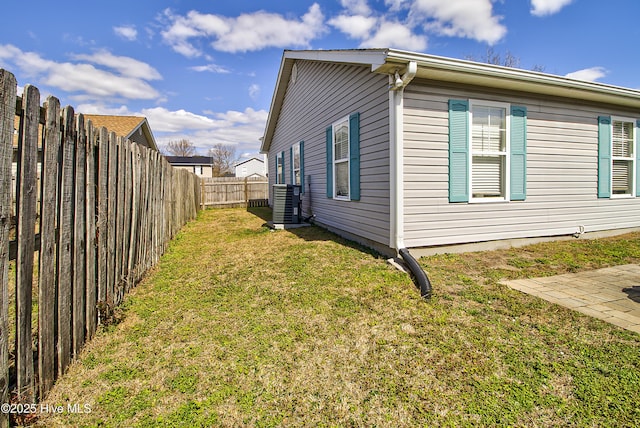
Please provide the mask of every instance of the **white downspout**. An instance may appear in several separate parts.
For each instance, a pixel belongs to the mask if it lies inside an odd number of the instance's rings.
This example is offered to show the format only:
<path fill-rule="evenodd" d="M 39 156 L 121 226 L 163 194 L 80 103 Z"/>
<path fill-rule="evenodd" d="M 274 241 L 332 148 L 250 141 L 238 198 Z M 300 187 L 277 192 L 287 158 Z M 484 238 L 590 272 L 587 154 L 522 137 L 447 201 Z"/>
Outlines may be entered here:
<path fill-rule="evenodd" d="M 390 144 L 390 240 L 389 246 L 397 251 L 405 247 L 404 242 L 404 160 L 403 152 L 404 148 L 403 128 L 404 110 L 404 89 L 415 76 L 417 69 L 417 64 L 414 60 L 407 64 L 406 72 L 401 77 L 397 71 L 394 75 L 390 75 L 389 96 Z"/>

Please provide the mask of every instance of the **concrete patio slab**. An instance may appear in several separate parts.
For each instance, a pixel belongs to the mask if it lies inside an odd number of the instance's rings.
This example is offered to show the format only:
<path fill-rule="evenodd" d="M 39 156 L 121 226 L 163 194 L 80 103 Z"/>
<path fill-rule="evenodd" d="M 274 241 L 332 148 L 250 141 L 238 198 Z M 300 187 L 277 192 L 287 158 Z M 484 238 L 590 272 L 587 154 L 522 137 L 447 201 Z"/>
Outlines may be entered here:
<path fill-rule="evenodd" d="M 591 271 L 540 278 L 522 279 L 502 282 L 512 288 L 602 320 L 640 334 L 640 265 L 630 264 Z"/>

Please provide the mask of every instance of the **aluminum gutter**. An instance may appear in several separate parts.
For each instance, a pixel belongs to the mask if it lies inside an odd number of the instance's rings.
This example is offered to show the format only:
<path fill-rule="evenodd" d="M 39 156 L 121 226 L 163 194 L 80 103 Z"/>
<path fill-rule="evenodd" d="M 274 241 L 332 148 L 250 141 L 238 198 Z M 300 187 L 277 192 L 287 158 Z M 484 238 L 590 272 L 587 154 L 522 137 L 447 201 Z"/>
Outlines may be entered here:
<path fill-rule="evenodd" d="M 579 99 L 640 109 L 640 91 L 622 87 L 595 82 L 591 82 L 543 73 L 519 69 L 448 58 L 397 50 L 388 49 L 385 64 L 375 69 L 376 73 L 390 73 L 411 61 L 416 61 L 418 65 L 417 77 L 422 78 L 496 88 L 547 95 Z"/>

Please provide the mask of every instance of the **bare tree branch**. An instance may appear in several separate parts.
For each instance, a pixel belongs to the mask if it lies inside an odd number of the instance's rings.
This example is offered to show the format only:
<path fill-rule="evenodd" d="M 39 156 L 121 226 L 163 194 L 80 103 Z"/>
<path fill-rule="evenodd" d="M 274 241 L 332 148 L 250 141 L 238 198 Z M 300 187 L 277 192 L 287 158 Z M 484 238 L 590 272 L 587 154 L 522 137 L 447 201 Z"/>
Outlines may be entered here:
<path fill-rule="evenodd" d="M 234 146 L 219 143 L 209 150 L 209 156 L 212 157 L 213 171 L 213 176 L 216 177 L 222 176 L 233 173 L 233 164 L 237 161 L 236 150 Z"/>
<path fill-rule="evenodd" d="M 195 155 L 196 149 L 194 145 L 188 139 L 182 139 L 178 141 L 171 141 L 165 145 L 165 151 L 170 154 L 176 156 L 189 157 Z"/>
<path fill-rule="evenodd" d="M 521 62 L 520 57 L 515 56 L 513 53 L 507 50 L 503 57 L 500 53 L 495 51 L 493 47 L 488 47 L 484 55 L 479 58 L 472 54 L 466 55 L 464 59 L 470 61 L 479 62 L 513 68 L 521 68 Z M 532 70 L 544 73 L 545 67 L 541 65 L 535 65 Z"/>

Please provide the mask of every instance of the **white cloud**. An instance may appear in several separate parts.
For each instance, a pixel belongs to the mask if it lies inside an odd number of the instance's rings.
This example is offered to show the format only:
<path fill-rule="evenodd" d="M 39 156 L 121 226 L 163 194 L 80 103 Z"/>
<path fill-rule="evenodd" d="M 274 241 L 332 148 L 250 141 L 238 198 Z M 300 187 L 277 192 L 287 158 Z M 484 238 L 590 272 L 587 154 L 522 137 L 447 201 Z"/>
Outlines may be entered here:
<path fill-rule="evenodd" d="M 162 107 L 155 107 L 141 110 L 140 114 L 147 117 L 151 127 L 154 132 L 184 132 L 188 130 L 195 130 L 210 129 L 214 127 L 215 121 L 208 117 L 189 112 L 183 109 L 172 111 Z"/>
<path fill-rule="evenodd" d="M 359 15 L 364 15 L 366 16 L 371 14 L 371 10 L 368 5 L 367 0 L 341 0 L 341 4 L 349 13 Z"/>
<path fill-rule="evenodd" d="M 231 72 L 230 70 L 222 66 L 221 66 L 214 64 L 205 64 L 207 65 L 198 66 L 194 66 L 190 68 L 193 70 L 199 72 L 210 72 L 218 74 L 227 74 Z"/>
<path fill-rule="evenodd" d="M 129 99 L 153 99 L 158 97 L 159 93 L 148 83 L 141 79 L 117 75 L 108 71 L 99 69 L 89 64 L 58 63 L 48 74 L 41 79 L 44 84 L 70 92 L 80 92 L 98 97 L 123 97 Z"/>
<path fill-rule="evenodd" d="M 234 18 L 191 11 L 185 16 L 175 16 L 167 9 L 164 14 L 164 18 L 169 20 L 169 28 L 161 34 L 163 38 L 176 52 L 188 57 L 197 57 L 203 54 L 202 49 L 194 44 L 203 41 L 208 41 L 213 48 L 219 51 L 230 52 L 241 52 L 254 51 L 270 47 L 286 47 L 290 46 L 305 47 L 309 46 L 310 42 L 324 32 L 324 17 L 318 4 L 314 3 L 300 19 L 288 19 L 279 14 L 261 11 L 241 15 Z"/>
<path fill-rule="evenodd" d="M 122 26 L 114 27 L 113 29 L 115 34 L 122 38 L 123 38 L 130 41 L 135 41 L 137 37 L 137 31 L 134 25 L 124 25 Z"/>
<path fill-rule="evenodd" d="M 357 39 L 364 39 L 370 36 L 377 23 L 378 19 L 374 17 L 358 15 L 340 15 L 328 21 L 328 23 L 349 36 L 349 37 Z"/>
<path fill-rule="evenodd" d="M 251 84 L 249 87 L 248 92 L 251 99 L 255 100 L 260 93 L 260 86 L 257 84 Z"/>
<path fill-rule="evenodd" d="M 492 0 L 414 0 L 412 7 L 412 12 L 426 20 L 425 29 L 445 36 L 458 37 L 464 37 L 492 44 L 496 43 L 505 36 L 507 29 L 501 22 L 502 17 L 493 15 Z"/>
<path fill-rule="evenodd" d="M 184 110 L 172 111 L 160 107 L 142 110 L 139 114 L 146 116 L 160 146 L 164 145 L 170 141 L 185 138 L 192 142 L 197 148 L 199 153 L 204 154 L 216 144 L 220 143 L 234 146 L 243 151 L 256 153 L 259 149 L 260 143 L 259 139 L 263 134 L 268 114 L 265 110 L 255 110 L 248 108 L 243 111 L 229 111 L 222 113 L 209 112 L 210 117 L 191 113 Z"/>
<path fill-rule="evenodd" d="M 110 107 L 103 104 L 98 103 L 98 104 L 89 103 L 87 104 L 79 104 L 75 107 L 75 111 L 84 114 L 114 115 L 119 115 L 128 116 L 135 114 L 131 113 L 127 106 L 122 105 L 118 107 Z"/>
<path fill-rule="evenodd" d="M 329 20 L 328 24 L 336 28 L 351 38 L 361 40 L 359 48 L 380 48 L 389 47 L 420 51 L 426 50 L 427 44 L 427 36 L 414 34 L 412 25 L 403 23 L 395 19 L 389 19 L 383 15 L 374 15 L 365 0 L 342 0 L 341 3 L 345 9 L 343 13 Z M 402 0 L 397 0 L 391 6 L 392 8 L 399 7 Z"/>
<path fill-rule="evenodd" d="M 101 65 L 119 72 L 125 76 L 147 80 L 161 80 L 162 78 L 159 72 L 148 64 L 130 57 L 118 56 L 113 55 L 108 51 L 104 49 L 97 51 L 90 55 L 84 54 L 73 55 L 72 58 L 76 60 L 89 62 L 94 64 Z"/>
<path fill-rule="evenodd" d="M 532 6 L 531 13 L 536 16 L 540 17 L 554 14 L 558 12 L 564 7 L 570 4 L 574 0 L 531 0 Z"/>
<path fill-rule="evenodd" d="M 593 67 L 584 69 L 569 73 L 564 76 L 566 77 L 574 79 L 587 81 L 594 82 L 606 76 L 608 72 L 605 68 L 601 67 Z"/>
<path fill-rule="evenodd" d="M 390 7 L 390 11 L 398 11 L 402 9 L 409 0 L 385 0 L 384 2 L 386 6 Z"/>
<path fill-rule="evenodd" d="M 155 99 L 159 97 L 159 93 L 145 80 L 149 79 L 160 79 L 161 77 L 157 71 L 144 63 L 128 57 L 116 57 L 105 51 L 98 52 L 92 55 L 76 55 L 75 59 L 84 60 L 91 63 L 56 62 L 42 58 L 39 54 L 32 52 L 24 52 L 12 45 L 0 45 L 0 60 L 21 69 L 26 76 L 35 80 L 33 84 L 38 85 L 42 84 L 76 94 L 85 99 L 107 97 L 113 98 L 122 97 L 128 99 Z M 107 69 L 98 68 L 92 64 L 101 65 Z M 128 67 L 139 68 L 133 72 Z M 140 70 L 146 73 L 143 77 Z"/>
<path fill-rule="evenodd" d="M 374 34 L 369 38 L 361 43 L 360 48 L 378 48 L 387 47 L 404 49 L 416 51 L 424 51 L 427 46 L 427 40 L 426 36 L 413 34 L 410 28 L 398 22 L 381 21 Z"/>

